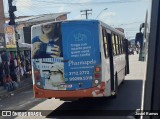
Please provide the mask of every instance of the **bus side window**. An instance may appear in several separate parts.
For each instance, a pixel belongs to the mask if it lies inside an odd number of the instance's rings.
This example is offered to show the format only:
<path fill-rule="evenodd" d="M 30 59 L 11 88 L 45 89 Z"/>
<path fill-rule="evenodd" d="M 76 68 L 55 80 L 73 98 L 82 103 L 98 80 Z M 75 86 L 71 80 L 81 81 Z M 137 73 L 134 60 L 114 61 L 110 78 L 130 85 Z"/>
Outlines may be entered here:
<path fill-rule="evenodd" d="M 121 54 L 123 54 L 122 50 L 122 46 L 121 37 L 119 37 L 119 49 Z"/>
<path fill-rule="evenodd" d="M 121 52 L 120 41 L 120 37 L 118 35 L 118 46 L 119 54 L 123 53 Z"/>
<path fill-rule="evenodd" d="M 119 53 L 119 46 L 118 37 L 119 36 L 115 35 L 115 40 L 116 50 L 117 56 Z"/>
<path fill-rule="evenodd" d="M 107 35 L 106 37 L 107 33 L 105 29 L 102 30 L 103 42 L 103 46 L 105 58 L 108 58 L 108 48 Z"/>
<path fill-rule="evenodd" d="M 122 37 L 121 41 L 122 45 L 121 43 L 122 49 L 122 53 L 124 53 L 124 48 L 125 50 L 124 45 L 124 41 Z"/>
<path fill-rule="evenodd" d="M 114 34 L 112 32 L 112 41 L 113 51 L 113 55 L 116 55 L 116 51 L 115 40 Z"/>
<path fill-rule="evenodd" d="M 118 38 L 119 40 L 119 48 L 120 54 L 123 54 L 122 49 L 122 43 L 120 35 Z"/>

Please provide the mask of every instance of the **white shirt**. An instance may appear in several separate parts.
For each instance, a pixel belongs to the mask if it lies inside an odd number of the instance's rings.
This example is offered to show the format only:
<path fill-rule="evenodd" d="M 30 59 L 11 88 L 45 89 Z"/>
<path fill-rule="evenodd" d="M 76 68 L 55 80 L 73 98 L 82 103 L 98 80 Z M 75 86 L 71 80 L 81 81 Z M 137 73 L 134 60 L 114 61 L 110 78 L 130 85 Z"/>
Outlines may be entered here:
<path fill-rule="evenodd" d="M 0 56 L 0 63 L 2 63 L 1 53 Z"/>

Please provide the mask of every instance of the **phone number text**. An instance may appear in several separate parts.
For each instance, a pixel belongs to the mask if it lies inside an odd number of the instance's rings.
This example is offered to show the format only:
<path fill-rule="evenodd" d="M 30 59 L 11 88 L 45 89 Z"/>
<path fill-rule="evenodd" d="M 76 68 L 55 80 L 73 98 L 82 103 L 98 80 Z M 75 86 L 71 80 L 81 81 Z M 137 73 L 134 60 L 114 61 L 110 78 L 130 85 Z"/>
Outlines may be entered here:
<path fill-rule="evenodd" d="M 86 76 L 82 77 L 70 77 L 69 79 L 70 81 L 74 81 L 87 80 L 92 80 L 92 76 Z"/>
<path fill-rule="evenodd" d="M 89 71 L 77 71 L 75 72 L 69 72 L 69 76 L 81 75 L 85 75 L 89 74 Z"/>

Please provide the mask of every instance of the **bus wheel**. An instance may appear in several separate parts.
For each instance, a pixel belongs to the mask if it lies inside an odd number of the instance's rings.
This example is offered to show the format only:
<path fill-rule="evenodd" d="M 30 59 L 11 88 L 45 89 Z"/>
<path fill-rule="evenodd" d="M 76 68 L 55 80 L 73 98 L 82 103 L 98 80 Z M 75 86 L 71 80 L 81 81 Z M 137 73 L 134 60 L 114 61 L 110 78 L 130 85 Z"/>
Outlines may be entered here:
<path fill-rule="evenodd" d="M 121 84 L 123 84 L 125 79 L 126 74 L 127 70 L 126 72 L 127 68 L 126 70 L 126 65 L 123 73 L 125 74 L 123 74 L 124 76 L 122 80 Z"/>
<path fill-rule="evenodd" d="M 125 66 L 125 77 L 127 74 L 127 66 Z"/>
<path fill-rule="evenodd" d="M 112 97 L 115 98 L 117 97 L 118 89 L 118 76 L 116 72 L 115 79 L 115 88 L 113 93 L 112 91 Z"/>

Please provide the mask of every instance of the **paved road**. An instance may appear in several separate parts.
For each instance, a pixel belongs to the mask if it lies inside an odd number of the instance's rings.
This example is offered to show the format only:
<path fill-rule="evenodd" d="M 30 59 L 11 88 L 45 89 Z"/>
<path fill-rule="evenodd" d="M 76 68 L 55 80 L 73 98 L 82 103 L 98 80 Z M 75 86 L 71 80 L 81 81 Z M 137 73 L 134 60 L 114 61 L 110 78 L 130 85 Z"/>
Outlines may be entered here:
<path fill-rule="evenodd" d="M 108 110 L 130 110 L 125 112 L 126 113 L 130 116 L 131 112 L 137 109 L 141 108 L 142 92 L 144 78 L 145 72 L 145 63 L 143 62 L 138 61 L 138 55 L 131 55 L 130 58 L 130 73 L 126 78 L 124 81 L 124 83 L 120 86 L 118 91 L 119 93 L 117 97 L 115 99 L 111 98 L 85 99 L 80 100 L 72 102 L 65 102 L 61 105 L 55 110 L 49 115 L 51 115 L 58 118 L 65 118 L 67 117 L 62 117 L 62 115 L 68 115 L 69 112 L 67 111 L 62 111 L 61 116 L 61 117 L 55 115 L 58 113 L 54 113 L 60 110 L 71 110 L 72 114 L 76 113 L 75 116 L 77 113 L 77 111 L 74 110 L 81 110 L 79 111 L 78 111 L 78 115 L 87 115 L 84 110 L 89 110 L 88 116 L 91 112 L 91 114 L 100 115 L 100 114 L 105 115 L 105 113 L 109 113 Z M 117 115 L 118 113 L 123 113 L 123 111 L 114 111 L 112 112 L 113 114 L 111 115 Z M 116 117 L 112 117 L 112 118 L 114 118 L 120 119 L 120 117 Z M 128 117 L 121 117 L 124 119 Z M 95 118 L 101 118 L 99 116 Z M 102 110 L 103 112 L 104 113 L 100 113 Z M 92 112 L 92 110 L 97 110 Z M 111 117 L 108 117 L 108 118 L 112 119 L 111 118 Z M 108 111 L 103 111 L 105 110 L 107 110 Z"/>
<path fill-rule="evenodd" d="M 48 117 L 53 116 L 56 118 L 66 118 L 64 119 L 69 118 L 67 119 L 74 118 L 69 116 L 62 117 L 64 116 L 58 117 L 60 116 L 55 116 L 57 110 L 61 110 L 62 114 L 60 115 L 66 115 L 70 112 L 66 111 L 62 111 L 64 110 L 68 110 L 69 109 L 72 114 L 76 113 L 78 112 L 74 110 L 79 110 L 79 115 L 84 115 L 85 110 L 98 110 L 97 112 L 95 111 L 91 112 L 93 115 L 93 113 L 99 115 L 100 110 L 104 111 L 107 110 L 107 111 L 102 114 L 102 115 L 106 115 L 104 113 L 107 113 L 109 110 L 129 110 L 128 114 L 133 111 L 140 108 L 141 107 L 142 93 L 143 84 L 145 73 L 145 62 L 142 62 L 138 61 L 138 55 L 131 55 L 130 58 L 130 73 L 126 78 L 124 81 L 124 82 L 119 88 L 119 92 L 117 98 L 113 99 L 112 98 L 90 99 L 84 99 L 72 102 L 63 102 L 55 99 L 47 100 L 36 107 L 31 108 L 34 109 L 44 109 L 53 110 L 48 116 Z M 112 119 L 127 119 L 130 117 L 125 117 L 112 117 Z M 111 117 L 102 117 L 96 116 L 94 117 L 88 117 L 91 118 L 106 118 L 111 119 Z M 115 111 L 112 112 L 116 114 L 118 113 Z M 82 118 L 80 117 L 73 117 L 76 118 Z M 60 105 L 59 108 L 57 105 L 59 105 Z M 88 118 L 87 116 L 84 117 Z M 58 104 L 56 105 L 55 107 L 55 104 Z"/>
<path fill-rule="evenodd" d="M 27 110 L 31 108 L 44 101 L 44 99 L 35 99 L 33 96 L 33 92 L 32 88 L 30 89 L 28 89 L 23 92 L 21 92 L 17 94 L 11 96 L 7 98 L 0 100 L 0 108 L 4 110 L 14 110 L 12 109 L 17 110 Z"/>
<path fill-rule="evenodd" d="M 30 89 L 26 89 L 24 92 L 16 93 L 16 94 L 4 99 L 0 100 L 0 110 L 28 110 L 33 107 L 37 105 L 38 104 L 42 103 L 42 102 L 46 100 L 44 99 L 35 99 L 33 96 L 33 91 L 31 87 Z M 5 117 L 0 117 L 0 119 L 6 119 Z M 9 119 L 13 119 L 13 117 L 8 118 L 10 117 L 8 117 L 7 119 Z"/>
<path fill-rule="evenodd" d="M 24 92 L 13 96 L 5 100 L 1 100 L 0 103 L 1 109 L 9 109 L 26 110 L 30 109 L 31 110 L 51 110 L 46 113 L 48 116 L 53 114 L 56 119 L 63 119 L 69 118 L 67 119 L 73 118 L 73 117 L 66 116 L 68 117 L 62 115 L 68 115 L 68 112 L 63 110 L 68 110 L 68 109 L 72 111 L 72 115 L 73 114 L 78 112 L 74 110 L 80 110 L 78 115 L 83 115 L 84 113 L 83 109 L 84 110 L 88 110 L 88 114 L 90 113 L 92 114 L 99 115 L 101 109 L 102 111 L 107 110 L 130 110 L 132 111 L 137 109 L 141 107 L 141 100 L 142 94 L 143 80 L 145 69 L 145 63 L 137 61 L 138 59 L 138 55 L 131 55 L 130 58 L 130 74 L 125 78 L 124 83 L 120 86 L 118 91 L 118 95 L 115 99 L 111 98 L 90 99 L 83 99 L 76 101 L 71 102 L 67 102 L 61 101 L 57 99 L 50 99 L 46 100 L 42 99 L 34 99 L 32 89 L 27 90 Z M 97 116 L 91 117 L 87 116 L 83 117 L 77 117 L 75 115 L 74 118 L 99 118 L 105 119 L 103 118 L 112 119 L 130 119 L 125 116 L 126 117 L 109 117 L 103 116 L 108 111 L 104 112 L 103 112 L 102 116 Z M 62 110 L 63 113 L 60 117 L 55 115 L 57 110 Z M 115 115 L 119 113 L 116 111 L 111 112 Z M 126 113 L 130 114 L 130 111 Z M 91 112 L 90 111 L 90 110 L 95 110 Z M 42 117 L 40 118 L 44 118 L 46 117 Z"/>

